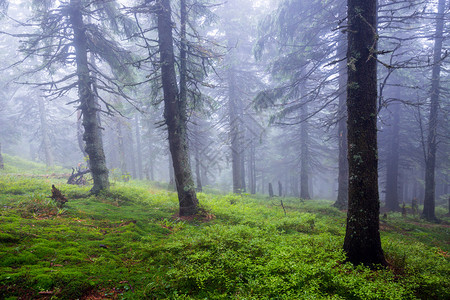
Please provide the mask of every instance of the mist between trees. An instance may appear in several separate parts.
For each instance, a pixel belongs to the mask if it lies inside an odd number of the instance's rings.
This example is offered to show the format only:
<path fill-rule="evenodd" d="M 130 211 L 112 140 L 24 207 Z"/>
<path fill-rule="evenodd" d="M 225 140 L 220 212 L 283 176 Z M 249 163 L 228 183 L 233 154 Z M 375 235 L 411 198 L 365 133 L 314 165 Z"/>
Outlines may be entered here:
<path fill-rule="evenodd" d="M 2 75 L 0 82 L 0 148 L 2 152 L 69 168 L 89 168 L 92 175 L 92 194 L 107 190 L 113 181 L 135 179 L 163 182 L 178 192 L 181 216 L 198 213 L 197 192 L 219 190 L 224 192 L 269 194 L 269 186 L 278 187 L 274 194 L 305 199 L 323 198 L 334 200 L 336 208 L 349 209 L 348 230 L 369 226 L 369 236 L 378 234 L 379 199 L 383 210 L 400 212 L 402 203 L 424 205 L 421 215 L 429 221 L 436 221 L 435 206 L 448 204 L 450 163 L 449 88 L 449 2 L 444 0 L 381 1 L 270 1 L 207 1 L 199 0 L 119 1 L 81 0 L 59 1 L 1 1 L 0 63 Z M 382 251 L 368 242 L 367 247 L 380 252 L 367 255 L 377 258 L 366 263 L 383 263 Z M 345 249 L 349 254 L 356 246 L 346 239 Z"/>

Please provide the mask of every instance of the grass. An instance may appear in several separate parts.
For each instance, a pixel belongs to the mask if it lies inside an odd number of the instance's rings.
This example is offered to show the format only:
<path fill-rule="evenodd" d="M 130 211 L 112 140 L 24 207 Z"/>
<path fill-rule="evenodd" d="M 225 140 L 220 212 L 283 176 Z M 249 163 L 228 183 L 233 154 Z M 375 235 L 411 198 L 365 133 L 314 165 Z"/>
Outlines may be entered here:
<path fill-rule="evenodd" d="M 432 224 L 411 216 L 403 217 L 399 214 L 391 214 L 381 223 L 383 248 L 392 268 L 373 271 L 362 266 L 356 267 L 344 262 L 345 258 L 341 249 L 345 230 L 345 214 L 331 207 L 330 201 L 301 201 L 297 199 L 283 199 L 286 215 L 278 200 L 260 196 L 204 194 L 197 195 L 205 212 L 202 218 L 188 220 L 176 219 L 177 199 L 175 194 L 143 181 L 123 183 L 117 181 L 109 192 L 96 197 L 88 195 L 89 187 L 69 186 L 56 176 L 44 177 L 36 170 L 25 176 L 18 176 L 27 165 L 25 161 L 20 167 L 14 167 L 0 175 L 0 299 L 445 299 L 450 299 L 449 225 L 444 209 L 437 209 L 438 216 L 445 221 L 441 224 Z M 49 197 L 53 183 L 70 199 L 61 209 Z"/>

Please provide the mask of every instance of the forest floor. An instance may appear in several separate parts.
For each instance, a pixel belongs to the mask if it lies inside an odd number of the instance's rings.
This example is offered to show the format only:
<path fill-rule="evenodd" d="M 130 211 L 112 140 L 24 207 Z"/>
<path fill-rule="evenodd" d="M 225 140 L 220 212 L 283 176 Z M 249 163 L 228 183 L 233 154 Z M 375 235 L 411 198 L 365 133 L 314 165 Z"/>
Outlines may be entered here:
<path fill-rule="evenodd" d="M 449 219 L 446 208 L 438 207 L 437 214 L 443 223 L 431 224 L 411 215 L 404 217 L 399 213 L 390 213 L 381 222 L 382 245 L 391 267 L 374 271 L 362 266 L 355 267 L 345 261 L 342 247 L 345 230 L 346 213 L 331 207 L 331 201 L 283 198 L 285 214 L 279 199 L 262 196 L 207 193 L 198 193 L 203 213 L 198 218 L 182 219 L 176 217 L 178 201 L 175 193 L 163 189 L 156 184 L 142 181 L 119 182 L 113 179 L 111 191 L 95 197 L 88 194 L 89 188 L 65 184 L 65 180 L 56 174 L 69 173 L 61 168 L 48 170 L 43 166 L 5 155 L 5 170 L 0 170 L 0 299 L 450 299 L 450 242 Z M 52 184 L 62 191 L 68 201 L 61 209 L 50 197 Z"/>

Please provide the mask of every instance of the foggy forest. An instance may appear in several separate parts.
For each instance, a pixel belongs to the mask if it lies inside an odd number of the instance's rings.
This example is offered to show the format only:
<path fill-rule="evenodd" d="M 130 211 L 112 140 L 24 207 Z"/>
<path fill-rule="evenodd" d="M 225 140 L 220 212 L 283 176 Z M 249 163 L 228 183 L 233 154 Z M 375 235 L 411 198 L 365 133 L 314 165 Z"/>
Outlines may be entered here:
<path fill-rule="evenodd" d="M 450 299 L 450 253 L 450 0 L 439 0 L 0 0 L 0 275 L 0 299 Z"/>

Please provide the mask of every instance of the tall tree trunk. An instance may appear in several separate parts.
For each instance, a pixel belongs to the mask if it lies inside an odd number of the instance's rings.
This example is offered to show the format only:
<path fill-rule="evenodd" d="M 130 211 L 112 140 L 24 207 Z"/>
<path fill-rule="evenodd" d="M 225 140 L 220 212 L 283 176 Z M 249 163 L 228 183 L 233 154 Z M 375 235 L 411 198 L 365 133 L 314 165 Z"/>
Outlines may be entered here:
<path fill-rule="evenodd" d="M 195 169 L 196 181 L 196 188 L 198 192 L 202 192 L 202 183 L 201 172 L 200 151 L 200 146 L 201 144 L 199 134 L 201 133 L 199 132 L 200 120 L 196 117 L 194 117 L 194 122 L 193 127 L 194 125 L 193 135 L 194 135 L 192 139 L 193 143 L 192 144 L 194 148 Z"/>
<path fill-rule="evenodd" d="M 377 145 L 377 126 L 376 122 L 377 110 L 377 81 L 376 54 L 377 34 L 376 30 L 377 6 L 377 0 L 348 0 L 348 48 L 347 52 L 348 64 L 347 105 L 348 125 L 349 193 L 346 233 L 343 248 L 347 255 L 347 260 L 354 264 L 365 264 L 373 267 L 378 264 L 387 265 L 381 245 L 379 229 L 379 207 Z"/>
<path fill-rule="evenodd" d="M 296 169 L 292 169 L 290 173 L 291 181 L 292 192 L 292 196 L 297 198 L 300 197 L 299 188 L 298 172 Z"/>
<path fill-rule="evenodd" d="M 128 173 L 126 159 L 125 154 L 125 150 L 123 133 L 121 121 L 118 116 L 115 121 L 116 123 L 116 131 L 118 143 L 118 149 L 120 165 L 121 173 L 122 175 L 126 175 Z"/>
<path fill-rule="evenodd" d="M 42 143 L 44 150 L 45 156 L 45 160 L 47 167 L 50 167 L 54 165 L 54 161 L 52 149 L 48 130 L 47 115 L 43 98 L 42 97 L 38 97 L 37 102 L 38 100 L 38 104 L 40 120 L 42 139 Z"/>
<path fill-rule="evenodd" d="M 347 128 L 346 99 L 347 95 L 346 91 L 347 71 L 346 73 L 347 63 L 346 59 L 339 62 L 339 93 L 338 122 L 338 141 L 339 145 L 338 164 L 338 192 L 337 199 L 333 206 L 339 209 L 346 209 L 348 201 L 348 160 L 347 156 L 348 152 L 347 143 Z M 341 56 L 345 54 L 347 46 L 344 39 L 341 39 L 338 43 L 338 52 Z"/>
<path fill-rule="evenodd" d="M 245 152 L 241 144 L 241 152 L 240 159 L 241 167 L 240 165 L 241 175 L 241 181 L 242 179 L 241 188 L 242 192 L 246 193 L 246 183 L 245 178 L 246 180 L 245 169 Z"/>
<path fill-rule="evenodd" d="M 432 73 L 431 102 L 429 122 L 427 145 L 427 150 L 425 172 L 425 190 L 424 205 L 422 217 L 429 221 L 437 221 L 435 214 L 435 170 L 437 146 L 437 134 L 438 112 L 439 103 L 440 83 L 441 57 L 442 53 L 443 31 L 444 20 L 445 0 L 439 0 L 438 9 L 438 13 L 436 19 L 436 27 L 433 64 Z"/>
<path fill-rule="evenodd" d="M 249 182 L 250 188 L 250 193 L 252 194 L 256 194 L 256 179 L 255 160 L 255 148 L 254 141 L 251 141 L 250 145 L 248 165 Z"/>
<path fill-rule="evenodd" d="M 131 124 L 129 128 L 127 125 L 126 130 L 127 136 L 126 141 L 128 145 L 128 149 L 126 150 L 127 156 L 128 158 L 129 156 L 129 163 L 131 167 L 131 172 L 132 178 L 137 178 L 136 161 L 134 145 L 132 125 L 131 127 Z"/>
<path fill-rule="evenodd" d="M 241 193 L 243 188 L 242 184 L 241 159 L 241 155 L 242 151 L 241 146 L 241 131 L 241 121 L 238 114 L 236 89 L 235 74 L 234 70 L 231 65 L 228 70 L 228 95 L 229 99 L 228 101 L 230 133 L 231 145 L 232 174 L 233 184 L 233 193 Z"/>
<path fill-rule="evenodd" d="M 140 127 L 139 116 L 140 115 L 136 114 L 135 119 L 135 129 L 136 141 L 137 161 L 137 176 L 141 181 L 143 178 L 143 167 L 142 154 L 141 135 Z"/>
<path fill-rule="evenodd" d="M 102 136 L 100 130 L 97 114 L 99 107 L 93 92 L 87 56 L 87 43 L 85 29 L 85 25 L 82 18 L 82 5 L 80 0 L 70 0 L 70 20 L 73 30 L 74 40 L 73 45 L 75 49 L 78 81 L 78 92 L 83 119 L 82 124 L 84 128 L 84 132 L 83 139 L 86 144 L 85 150 L 89 157 L 89 164 L 94 183 L 90 193 L 96 194 L 103 190 L 109 190 L 108 170 L 106 166 L 106 162 L 103 147 Z"/>
<path fill-rule="evenodd" d="M 398 196 L 399 184 L 398 180 L 399 172 L 399 142 L 400 134 L 399 136 L 400 108 L 400 103 L 391 104 L 393 108 L 392 115 L 392 120 L 390 142 L 390 151 L 387 163 L 386 186 L 386 208 L 390 211 L 400 211 L 399 201 Z"/>
<path fill-rule="evenodd" d="M 301 153 L 300 162 L 301 166 L 300 173 L 300 197 L 303 199 L 310 199 L 309 186 L 309 144 L 308 123 L 306 120 L 308 114 L 307 105 L 306 103 L 302 105 L 300 113 L 300 119 L 305 121 L 301 122 L 301 133 L 300 137 L 301 141 Z"/>
<path fill-rule="evenodd" d="M 179 216 L 187 216 L 196 214 L 198 210 L 198 201 L 192 176 L 189 158 L 187 135 L 187 125 L 186 98 L 181 97 L 178 93 L 177 80 L 175 70 L 175 61 L 173 43 L 171 13 L 170 0 L 161 0 L 159 4 L 160 6 L 157 13 L 157 21 L 161 67 L 161 77 L 165 103 L 164 112 L 165 121 L 168 131 L 169 146 L 173 162 L 173 166 L 179 201 Z M 184 0 L 181 0 L 181 7 L 186 9 Z M 186 25 L 186 20 L 181 20 L 182 24 Z M 186 14 L 181 11 L 181 16 Z M 186 59 L 181 58 L 181 63 Z"/>
<path fill-rule="evenodd" d="M 1 149 L 1 142 L 0 144 L 0 169 L 4 169 L 4 161 Z"/>

